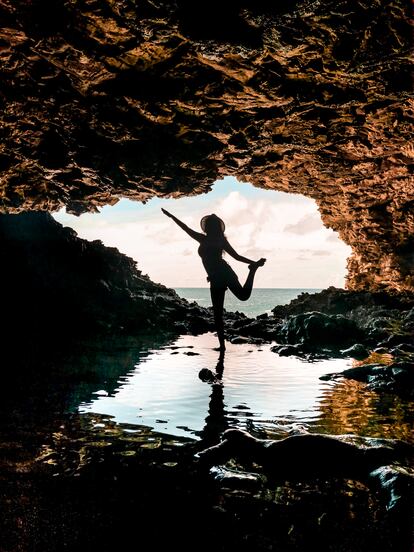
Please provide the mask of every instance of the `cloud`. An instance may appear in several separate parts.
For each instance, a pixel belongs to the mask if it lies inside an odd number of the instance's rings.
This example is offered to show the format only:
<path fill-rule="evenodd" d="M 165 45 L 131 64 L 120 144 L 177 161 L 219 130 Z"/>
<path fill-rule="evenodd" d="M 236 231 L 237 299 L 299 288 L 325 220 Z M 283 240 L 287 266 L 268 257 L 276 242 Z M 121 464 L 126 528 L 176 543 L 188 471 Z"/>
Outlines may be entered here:
<path fill-rule="evenodd" d="M 60 212 L 54 216 L 57 220 L 75 229 L 81 237 L 91 240 L 100 238 L 106 245 L 115 247 L 138 261 L 139 268 L 154 280 L 171 287 L 198 287 L 207 286 L 205 270 L 197 253 L 198 243 L 192 239 L 170 219 L 161 213 L 160 206 L 166 208 L 191 228 L 200 231 L 199 222 L 203 215 L 215 213 L 225 221 L 228 240 L 238 253 L 252 259 L 267 258 L 266 265 L 256 274 L 255 287 L 311 287 L 316 288 L 343 284 L 347 256 L 350 250 L 333 231 L 323 226 L 315 201 L 303 196 L 255 189 L 247 184 L 227 184 L 223 182 L 215 185 L 213 191 L 209 194 L 178 199 L 153 199 L 146 206 L 124 200 L 113 207 L 106 207 L 101 214 L 88 214 L 77 217 Z M 231 263 L 242 282 L 248 273 L 247 265 L 237 262 L 226 254 L 226 261 Z"/>
<path fill-rule="evenodd" d="M 311 255 L 316 256 L 328 256 L 332 255 L 332 253 L 331 251 L 323 250 L 315 250 L 311 252 Z"/>
<path fill-rule="evenodd" d="M 332 230 L 328 230 L 330 231 L 330 234 L 326 237 L 326 241 L 332 243 L 336 243 L 340 242 L 342 243 L 341 239 L 339 238 L 339 234 L 336 232 Z"/>
<path fill-rule="evenodd" d="M 294 224 L 289 224 L 284 227 L 284 231 L 296 234 L 301 235 L 313 232 L 320 230 L 321 226 L 321 220 L 319 215 L 315 213 L 305 215 Z"/>

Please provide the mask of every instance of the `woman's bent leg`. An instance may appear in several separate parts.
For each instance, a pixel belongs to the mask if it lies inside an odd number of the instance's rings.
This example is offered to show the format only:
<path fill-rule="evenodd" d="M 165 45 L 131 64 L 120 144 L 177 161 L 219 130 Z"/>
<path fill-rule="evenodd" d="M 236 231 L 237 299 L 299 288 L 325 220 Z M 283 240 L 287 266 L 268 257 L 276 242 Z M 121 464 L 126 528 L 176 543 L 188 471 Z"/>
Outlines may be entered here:
<path fill-rule="evenodd" d="M 220 345 L 220 349 L 224 351 L 225 347 L 224 329 L 223 314 L 224 300 L 226 288 L 220 287 L 211 286 L 210 288 L 215 324 L 216 330 Z"/>
<path fill-rule="evenodd" d="M 228 287 L 236 297 L 240 300 L 244 301 L 248 300 L 251 295 L 252 290 L 254 281 L 255 274 L 258 267 L 259 266 L 251 265 L 252 268 L 249 268 L 249 273 L 245 283 L 242 287 L 241 285 L 237 277 L 237 276 L 228 283 Z"/>

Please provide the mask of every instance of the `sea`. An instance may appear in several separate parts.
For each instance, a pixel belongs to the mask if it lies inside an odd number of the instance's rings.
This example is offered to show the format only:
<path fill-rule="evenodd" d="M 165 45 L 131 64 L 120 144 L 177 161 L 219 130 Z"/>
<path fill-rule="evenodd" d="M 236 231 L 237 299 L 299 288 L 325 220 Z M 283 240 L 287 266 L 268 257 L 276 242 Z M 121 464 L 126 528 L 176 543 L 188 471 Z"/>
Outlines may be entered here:
<path fill-rule="evenodd" d="M 255 317 L 261 314 L 266 313 L 270 314 L 272 309 L 278 305 L 283 305 L 288 303 L 299 295 L 304 292 L 311 293 L 319 292 L 323 288 L 254 288 L 251 297 L 246 301 L 240 301 L 229 291 L 226 292 L 224 308 L 228 311 L 238 311 L 243 313 L 250 317 Z M 204 307 L 211 307 L 210 288 L 174 288 L 178 295 L 190 301 L 194 301 Z"/>

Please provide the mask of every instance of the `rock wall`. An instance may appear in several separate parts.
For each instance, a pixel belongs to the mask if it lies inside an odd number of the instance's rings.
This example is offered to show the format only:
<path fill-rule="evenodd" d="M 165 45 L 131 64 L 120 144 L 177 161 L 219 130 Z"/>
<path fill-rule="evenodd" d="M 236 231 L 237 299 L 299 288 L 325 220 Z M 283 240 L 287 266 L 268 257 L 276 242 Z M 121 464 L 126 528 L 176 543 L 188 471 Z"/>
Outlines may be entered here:
<path fill-rule="evenodd" d="M 317 201 L 324 224 L 339 232 L 342 239 L 352 247 L 347 284 L 350 289 L 414 291 L 414 184 L 409 171 L 413 161 L 412 132 L 413 111 L 409 58 L 411 36 L 409 4 L 403 0 L 315 1 L 270 2 L 245 0 L 199 4 L 188 1 L 132 0 L 0 0 L 0 122 L 1 209 L 5 212 L 18 212 L 29 209 L 54 211 L 63 205 L 76 214 L 118 201 L 119 196 L 143 201 L 155 195 L 175 197 L 206 192 L 217 178 L 232 174 L 257 186 L 309 196 Z"/>

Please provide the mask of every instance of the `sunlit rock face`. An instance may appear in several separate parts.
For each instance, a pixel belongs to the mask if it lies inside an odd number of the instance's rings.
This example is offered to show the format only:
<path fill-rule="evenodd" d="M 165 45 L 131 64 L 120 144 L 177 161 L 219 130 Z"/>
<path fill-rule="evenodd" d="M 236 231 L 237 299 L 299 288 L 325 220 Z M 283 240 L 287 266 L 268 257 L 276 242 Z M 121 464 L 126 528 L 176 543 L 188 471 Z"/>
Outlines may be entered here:
<path fill-rule="evenodd" d="M 348 288 L 355 289 L 414 291 L 414 184 L 408 171 L 413 159 L 412 134 L 413 105 L 410 101 L 409 53 L 411 36 L 408 2 L 372 0 L 333 2 L 211 1 L 204 5 L 186 0 L 173 2 L 121 0 L 0 0 L 0 75 L 1 127 L 0 156 L 2 211 L 15 212 L 29 209 L 54 210 L 64 205 L 75 214 L 117 201 L 120 196 L 143 201 L 153 196 L 178 196 L 206 192 L 217 178 L 231 174 L 258 186 L 310 196 L 317 201 L 324 223 L 338 232 L 354 250 L 349 262 Z"/>

